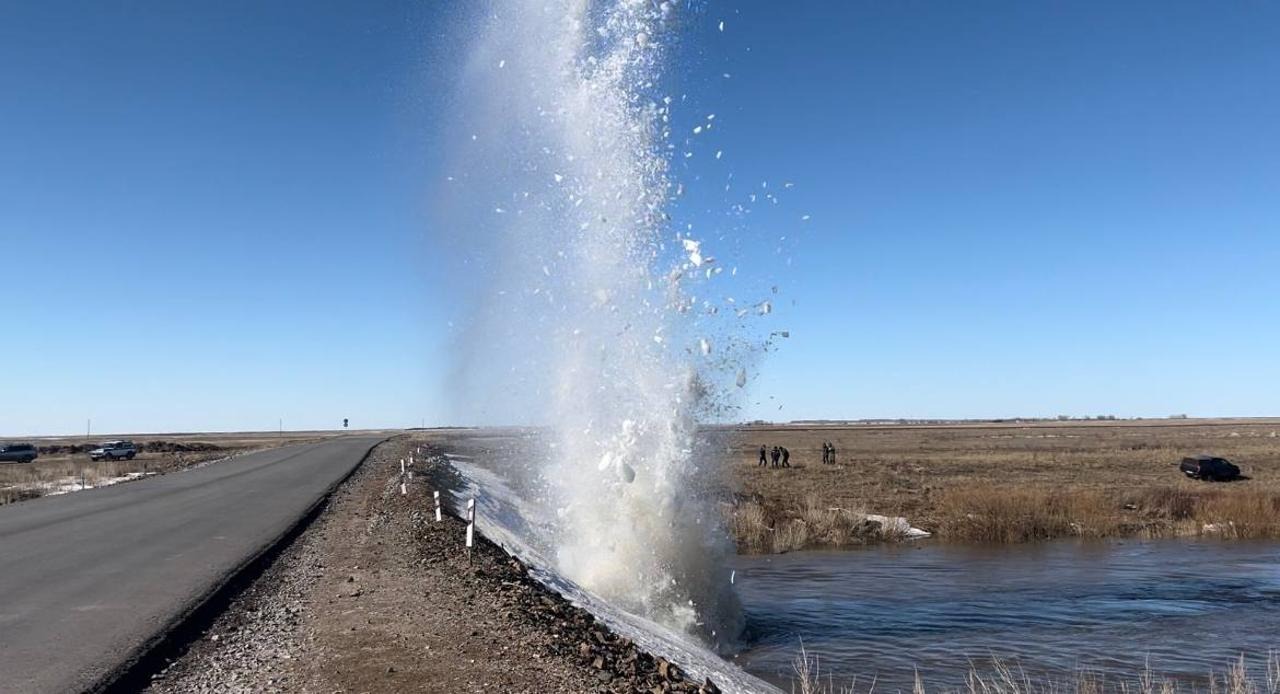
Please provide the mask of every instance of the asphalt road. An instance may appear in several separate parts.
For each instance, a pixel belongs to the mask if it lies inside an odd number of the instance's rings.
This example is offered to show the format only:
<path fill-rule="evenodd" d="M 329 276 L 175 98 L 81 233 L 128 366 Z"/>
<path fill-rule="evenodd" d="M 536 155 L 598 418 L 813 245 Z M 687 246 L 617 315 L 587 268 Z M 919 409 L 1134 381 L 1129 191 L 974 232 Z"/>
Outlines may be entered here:
<path fill-rule="evenodd" d="M 0 692 L 76 692 L 88 689 L 137 655 L 139 650 L 297 522 L 335 483 L 352 470 L 381 438 L 346 437 L 322 443 L 289 447 L 242 456 L 195 469 L 139 481 L 0 507 Z"/>

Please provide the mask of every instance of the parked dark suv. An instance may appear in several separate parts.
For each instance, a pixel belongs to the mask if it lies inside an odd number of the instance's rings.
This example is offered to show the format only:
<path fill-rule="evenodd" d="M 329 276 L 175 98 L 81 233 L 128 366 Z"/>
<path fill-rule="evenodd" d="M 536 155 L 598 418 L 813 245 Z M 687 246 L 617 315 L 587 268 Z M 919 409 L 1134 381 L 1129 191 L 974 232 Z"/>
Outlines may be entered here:
<path fill-rule="evenodd" d="M 33 444 L 18 443 L 0 444 L 0 462 L 32 463 L 39 456 L 36 448 Z"/>
<path fill-rule="evenodd" d="M 1179 468 L 1190 478 L 1208 481 L 1220 481 L 1233 480 L 1240 477 L 1240 468 L 1223 458 L 1206 455 L 1183 458 Z"/>

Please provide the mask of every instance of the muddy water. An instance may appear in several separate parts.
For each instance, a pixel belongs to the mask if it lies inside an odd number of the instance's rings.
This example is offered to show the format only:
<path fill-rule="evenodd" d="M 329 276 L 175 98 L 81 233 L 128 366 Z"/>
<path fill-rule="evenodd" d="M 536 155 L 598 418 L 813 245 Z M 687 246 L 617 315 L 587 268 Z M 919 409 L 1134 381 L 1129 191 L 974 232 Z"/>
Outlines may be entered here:
<path fill-rule="evenodd" d="M 1211 668 L 1218 670 L 1244 652 L 1260 667 L 1268 650 L 1280 647 L 1280 543 L 1199 541 L 1125 541 L 1121 542 L 1060 542 L 1013 546 L 899 546 L 837 552 L 806 552 L 737 559 L 737 584 L 749 616 L 748 646 L 736 661 L 750 672 L 785 686 L 792 679 L 792 662 L 802 638 L 806 649 L 821 656 L 821 669 L 845 684 L 856 675 L 862 692 L 876 679 L 876 692 L 909 690 L 915 669 L 930 687 L 962 685 L 971 659 L 980 665 L 995 656 L 1017 662 L 1029 675 L 1065 681 L 1085 668 L 1112 679 L 1134 677 L 1149 659 L 1152 669 L 1167 676 L 1202 682 Z"/>

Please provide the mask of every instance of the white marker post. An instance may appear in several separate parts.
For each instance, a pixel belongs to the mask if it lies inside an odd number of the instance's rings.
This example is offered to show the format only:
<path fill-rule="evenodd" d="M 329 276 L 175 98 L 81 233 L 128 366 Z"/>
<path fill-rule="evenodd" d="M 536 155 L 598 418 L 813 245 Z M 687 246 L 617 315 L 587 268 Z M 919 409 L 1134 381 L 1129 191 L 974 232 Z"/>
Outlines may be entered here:
<path fill-rule="evenodd" d="M 469 499 L 467 506 L 468 523 L 466 529 L 466 544 L 468 561 L 470 564 L 474 537 L 475 503 L 475 499 Z"/>
<path fill-rule="evenodd" d="M 439 491 L 435 491 L 434 494 L 435 518 L 435 522 L 440 522 L 442 518 L 441 517 L 441 512 L 440 495 Z"/>
<path fill-rule="evenodd" d="M 407 495 L 406 474 L 406 470 L 405 461 L 403 458 L 400 460 L 401 472 L 401 484 L 400 486 L 402 495 Z"/>

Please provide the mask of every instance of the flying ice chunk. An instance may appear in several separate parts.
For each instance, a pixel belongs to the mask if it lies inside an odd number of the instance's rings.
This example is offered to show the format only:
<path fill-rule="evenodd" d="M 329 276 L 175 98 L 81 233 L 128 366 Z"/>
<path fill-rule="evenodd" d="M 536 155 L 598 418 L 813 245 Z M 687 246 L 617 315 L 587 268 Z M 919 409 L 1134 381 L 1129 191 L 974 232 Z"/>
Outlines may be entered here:
<path fill-rule="evenodd" d="M 715 157 L 717 160 L 721 159 L 723 153 L 722 150 L 718 150 L 715 155 Z"/>
<path fill-rule="evenodd" d="M 703 258 L 700 252 L 700 242 L 690 239 L 682 239 L 683 248 L 688 254 L 689 260 L 695 266 L 701 266 L 703 262 Z"/>
<path fill-rule="evenodd" d="M 783 187 L 789 189 L 794 187 L 794 183 L 790 182 L 785 182 Z"/>
<path fill-rule="evenodd" d="M 760 315 L 767 315 L 771 313 L 772 309 L 771 302 L 765 301 L 758 305 L 757 309 Z"/>
<path fill-rule="evenodd" d="M 603 472 L 613 464 L 613 453 L 606 451 L 602 457 L 598 465 L 598 470 Z"/>
<path fill-rule="evenodd" d="M 723 32 L 725 28 L 725 24 L 723 20 L 721 20 L 718 25 L 718 31 Z"/>
<path fill-rule="evenodd" d="M 560 183 L 563 181 L 564 177 L 562 174 L 558 173 L 553 173 L 553 177 L 556 183 Z"/>
<path fill-rule="evenodd" d="M 499 61 L 498 65 L 499 69 L 501 69 L 505 67 L 505 63 L 506 63 L 505 59 Z"/>
<path fill-rule="evenodd" d="M 709 341 L 704 338 L 700 338 L 699 345 L 701 353 L 705 356 L 710 354 L 711 350 L 711 346 Z"/>
<path fill-rule="evenodd" d="M 629 465 L 619 459 L 616 469 L 618 476 L 624 483 L 630 484 L 635 481 L 636 474 L 635 470 Z"/>
<path fill-rule="evenodd" d="M 700 134 L 703 130 L 703 126 L 696 126 L 693 130 L 693 134 L 698 135 L 696 134 Z"/>
<path fill-rule="evenodd" d="M 737 387 L 741 388 L 745 387 L 747 378 L 745 368 L 740 368 L 737 375 L 736 382 Z"/>
<path fill-rule="evenodd" d="M 811 215 L 806 214 L 801 217 L 802 222 L 803 221 L 809 221 L 811 217 Z"/>

